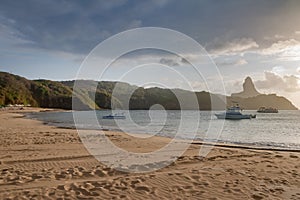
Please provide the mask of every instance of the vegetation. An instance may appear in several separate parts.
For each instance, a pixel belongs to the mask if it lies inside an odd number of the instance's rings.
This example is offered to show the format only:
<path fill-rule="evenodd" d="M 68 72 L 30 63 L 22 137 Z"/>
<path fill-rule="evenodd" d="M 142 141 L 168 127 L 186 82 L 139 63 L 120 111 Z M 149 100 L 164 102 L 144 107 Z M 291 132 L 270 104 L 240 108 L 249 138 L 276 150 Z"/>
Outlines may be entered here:
<path fill-rule="evenodd" d="M 24 78 L 6 73 L 2 72 L 0 72 L 0 105 L 17 104 L 30 104 L 33 106 L 38 106 L 38 104 L 36 100 L 32 97 L 32 94 L 30 90 L 31 88 L 31 82 Z"/>
<path fill-rule="evenodd" d="M 207 92 L 193 92 L 177 89 L 147 88 L 147 89 L 120 82 L 109 82 L 107 81 L 99 82 L 88 80 L 82 80 L 76 81 L 76 87 L 74 87 L 75 81 L 69 81 L 59 82 L 47 80 L 28 80 L 22 77 L 3 72 L 0 72 L 0 106 L 11 104 L 20 104 L 51 108 L 55 108 L 72 109 L 72 103 L 77 110 L 100 109 L 150 109 L 153 105 L 158 104 L 169 110 L 180 109 L 193 109 L 208 110 L 212 109 L 212 98 L 213 100 L 214 109 L 221 109 L 225 107 L 225 103 L 222 99 L 227 98 L 228 106 L 233 102 L 239 102 L 240 106 L 246 109 L 256 109 L 262 106 L 269 107 L 275 107 L 279 109 L 298 109 L 292 103 L 283 97 L 279 97 L 275 95 L 259 95 L 255 97 L 248 98 L 234 97 L 225 97 L 221 95 L 211 94 Z M 193 99 L 196 99 L 196 105 Z"/>
<path fill-rule="evenodd" d="M 2 72 L 0 72 L 0 105 L 17 104 L 22 104 L 27 105 L 44 107 L 53 108 L 57 108 L 72 109 L 72 90 L 68 87 L 59 82 L 57 82 L 46 80 L 37 80 L 33 81 L 14 75 Z"/>

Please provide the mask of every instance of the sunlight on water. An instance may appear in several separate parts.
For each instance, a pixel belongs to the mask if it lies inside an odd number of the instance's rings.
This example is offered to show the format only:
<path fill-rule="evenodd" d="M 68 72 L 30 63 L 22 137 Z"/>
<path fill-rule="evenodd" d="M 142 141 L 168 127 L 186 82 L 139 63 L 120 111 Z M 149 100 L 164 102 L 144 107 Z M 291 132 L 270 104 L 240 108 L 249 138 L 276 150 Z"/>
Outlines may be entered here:
<path fill-rule="evenodd" d="M 207 132 L 209 124 L 214 127 L 223 122 L 212 115 L 217 112 L 203 111 L 163 111 L 155 110 L 150 112 L 141 110 L 130 111 L 130 115 L 123 119 L 118 120 L 116 124 L 115 120 L 102 119 L 102 116 L 110 114 L 112 111 L 96 111 L 99 123 L 101 127 L 91 118 L 92 111 L 80 111 L 80 115 L 85 119 L 85 124 L 78 124 L 77 127 L 84 129 L 105 129 L 123 131 L 131 133 L 157 135 L 169 137 L 174 137 L 179 128 L 181 116 L 185 117 L 185 122 L 181 129 L 183 132 L 182 136 L 186 139 L 192 139 L 191 135 L 197 131 L 195 140 L 203 140 Z M 300 149 L 300 111 L 281 111 L 276 114 L 271 114 L 257 113 L 254 111 L 244 111 L 248 113 L 257 114 L 257 118 L 249 120 L 236 120 L 234 121 L 226 120 L 220 136 L 216 138 L 216 135 L 207 135 L 206 140 L 224 143 L 228 143 L 248 145 L 263 146 L 278 148 Z M 42 113 L 32 114 L 31 117 L 41 120 L 53 125 L 61 127 L 75 127 L 72 112 L 59 112 L 57 113 Z M 194 117 L 188 117 L 196 115 L 200 115 L 200 120 L 198 128 L 193 128 L 196 122 Z M 130 118 L 133 121 L 130 123 Z"/>

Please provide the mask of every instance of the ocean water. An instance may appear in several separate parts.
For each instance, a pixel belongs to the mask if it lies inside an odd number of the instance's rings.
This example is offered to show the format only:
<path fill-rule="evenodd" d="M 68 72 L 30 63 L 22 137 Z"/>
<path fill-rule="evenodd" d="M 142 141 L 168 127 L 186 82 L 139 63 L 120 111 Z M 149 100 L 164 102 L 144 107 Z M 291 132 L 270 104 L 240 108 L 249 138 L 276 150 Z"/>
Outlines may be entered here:
<path fill-rule="evenodd" d="M 234 144 L 256 146 L 278 149 L 295 149 L 300 150 L 300 111 L 279 111 L 279 113 L 256 113 L 256 111 L 242 111 L 245 113 L 256 114 L 258 118 L 247 120 L 222 120 L 218 119 L 213 115 L 219 111 L 178 111 L 152 110 L 148 111 L 144 110 L 134 110 L 130 111 L 113 111 L 117 113 L 123 113 L 127 119 L 102 119 L 103 116 L 113 113 L 110 111 L 86 111 L 66 112 L 45 112 L 29 114 L 28 116 L 45 122 L 46 123 L 60 127 L 87 129 L 105 129 L 121 131 L 144 135 L 156 135 L 168 137 L 175 137 L 186 139 L 202 140 L 206 141 L 230 144 Z M 76 127 L 74 122 L 73 113 L 76 117 Z"/>

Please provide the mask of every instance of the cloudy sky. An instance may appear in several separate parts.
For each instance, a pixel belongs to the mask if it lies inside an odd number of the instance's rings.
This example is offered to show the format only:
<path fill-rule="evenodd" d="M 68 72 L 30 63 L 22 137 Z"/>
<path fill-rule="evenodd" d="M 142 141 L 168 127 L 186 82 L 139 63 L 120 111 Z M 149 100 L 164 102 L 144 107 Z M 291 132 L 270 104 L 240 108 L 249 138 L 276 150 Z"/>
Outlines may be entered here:
<path fill-rule="evenodd" d="M 263 93 L 275 93 L 288 97 L 296 106 L 300 107 L 300 7 L 300 1 L 296 0 L 186 0 L 182 1 L 168 0 L 91 0 L 87 1 L 67 0 L 32 0 L 20 1 L 2 0 L 0 8 L 0 70 L 9 72 L 33 79 L 42 78 L 56 80 L 74 79 L 82 62 L 92 49 L 104 40 L 120 32 L 139 27 L 161 27 L 175 30 L 184 33 L 198 42 L 204 47 L 218 67 L 224 80 L 227 94 L 241 90 L 242 80 L 247 76 L 251 76 L 259 91 Z M 150 62 L 156 61 L 161 64 L 183 69 L 185 65 L 184 59 L 168 55 L 167 53 L 146 52 L 138 53 L 130 58 L 146 60 Z M 118 63 L 129 68 L 133 66 L 128 56 Z M 111 67 L 111 74 L 118 73 L 119 68 Z M 202 89 L 201 81 L 195 81 L 195 85 Z M 180 87 L 180 83 L 177 83 L 176 87 Z"/>

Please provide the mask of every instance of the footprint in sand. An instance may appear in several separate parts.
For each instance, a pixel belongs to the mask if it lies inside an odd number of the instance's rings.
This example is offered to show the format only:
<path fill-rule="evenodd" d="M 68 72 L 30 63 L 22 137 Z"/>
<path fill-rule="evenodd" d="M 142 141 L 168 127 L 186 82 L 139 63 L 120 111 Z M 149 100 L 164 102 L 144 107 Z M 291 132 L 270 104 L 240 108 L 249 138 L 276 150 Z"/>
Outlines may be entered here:
<path fill-rule="evenodd" d="M 137 191 L 143 191 L 148 193 L 152 191 L 151 190 L 148 186 L 140 185 L 138 186 L 136 186 L 135 189 Z"/>
<path fill-rule="evenodd" d="M 263 196 L 257 194 L 253 194 L 252 197 L 254 200 L 260 200 L 264 198 Z"/>
<path fill-rule="evenodd" d="M 273 157 L 278 158 L 283 158 L 283 156 L 281 155 L 276 155 Z"/>
<path fill-rule="evenodd" d="M 299 158 L 297 155 L 291 154 L 290 153 L 290 158 Z"/>

